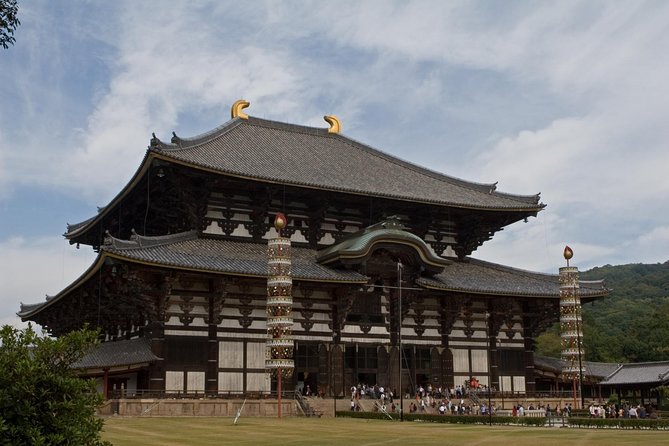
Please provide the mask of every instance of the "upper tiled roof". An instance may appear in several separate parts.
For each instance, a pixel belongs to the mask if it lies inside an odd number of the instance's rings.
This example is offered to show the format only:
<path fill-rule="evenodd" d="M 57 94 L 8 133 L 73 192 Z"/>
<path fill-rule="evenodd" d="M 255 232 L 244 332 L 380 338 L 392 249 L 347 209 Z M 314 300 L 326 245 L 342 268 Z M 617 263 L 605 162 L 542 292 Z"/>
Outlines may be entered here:
<path fill-rule="evenodd" d="M 443 272 L 431 278 L 419 278 L 416 283 L 430 288 L 486 294 L 521 296 L 552 297 L 559 297 L 559 276 L 546 274 L 513 268 L 468 257 L 467 261 L 461 262 L 453 262 L 445 267 Z M 590 298 L 607 295 L 609 291 L 603 281 L 580 282 L 580 298 L 586 301 Z"/>
<path fill-rule="evenodd" d="M 137 365 L 152 362 L 158 359 L 156 355 L 152 353 L 148 340 L 144 338 L 102 343 L 72 365 L 73 368 L 90 369 Z"/>
<path fill-rule="evenodd" d="M 207 133 L 191 138 L 172 137 L 172 143 L 164 143 L 154 136 L 142 163 L 130 181 L 107 206 L 100 208 L 97 215 L 79 223 L 69 224 L 65 236 L 71 240 L 76 239 L 104 218 L 123 198 L 127 196 L 146 174 L 155 158 L 178 163 L 207 171 L 265 182 L 409 201 L 467 209 L 509 212 L 519 212 L 518 219 L 535 214 L 546 206 L 539 202 L 539 195 L 514 195 L 496 191 L 496 183 L 483 184 L 466 181 L 427 169 L 395 157 L 339 134 L 328 133 L 327 129 L 302 126 L 250 117 L 246 119 L 235 118 Z"/>
<path fill-rule="evenodd" d="M 654 384 L 669 383 L 669 361 L 663 361 L 659 362 L 653 362 L 630 364 L 621 364 L 618 369 L 608 376 L 601 384 L 608 385 L 643 384 Z"/>
<path fill-rule="evenodd" d="M 189 139 L 174 137 L 169 145 L 153 138 L 150 149 L 160 157 L 221 173 L 264 181 L 360 194 L 476 209 L 491 209 L 525 211 L 537 211 L 544 207 L 539 202 L 539 195 L 523 196 L 495 192 L 496 184 L 478 184 L 447 176 L 399 159 L 339 134 L 328 133 L 327 129 L 300 126 L 250 117 L 246 119 L 235 118 L 211 132 Z"/>

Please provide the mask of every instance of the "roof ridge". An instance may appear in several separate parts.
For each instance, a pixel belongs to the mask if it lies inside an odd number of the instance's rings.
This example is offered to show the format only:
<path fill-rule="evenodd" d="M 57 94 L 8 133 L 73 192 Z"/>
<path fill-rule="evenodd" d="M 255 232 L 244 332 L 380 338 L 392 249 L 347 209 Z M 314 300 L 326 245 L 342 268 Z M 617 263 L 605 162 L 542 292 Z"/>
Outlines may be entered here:
<path fill-rule="evenodd" d="M 483 265 L 496 269 L 504 271 L 513 271 L 518 273 L 522 273 L 534 277 L 538 276 L 542 276 L 548 279 L 557 279 L 560 277 L 556 274 L 547 273 L 541 272 L 533 271 L 521 268 L 504 265 L 468 256 L 466 259 L 471 262 L 477 263 Z"/>
<path fill-rule="evenodd" d="M 157 138 L 154 133 L 150 142 L 149 149 L 154 149 L 160 151 L 174 151 L 194 147 L 215 139 L 215 138 L 224 134 L 240 125 L 244 121 L 240 118 L 234 118 L 228 121 L 227 121 L 211 130 L 201 133 L 191 137 L 181 137 L 176 135 L 175 131 L 172 132 L 171 142 L 167 143 Z"/>
<path fill-rule="evenodd" d="M 471 189 L 524 203 L 539 205 L 540 193 L 528 195 L 520 195 L 497 191 L 498 182 L 490 183 L 482 183 L 470 181 L 430 169 L 411 162 L 342 134 L 329 133 L 327 128 L 314 127 L 250 116 L 246 119 L 236 117 L 209 131 L 193 137 L 186 138 L 177 136 L 173 131 L 172 143 L 165 143 L 153 135 L 149 148 L 164 151 L 175 151 L 188 148 L 192 148 L 210 141 L 243 124 L 300 133 L 328 138 L 338 138 L 343 142 L 392 163 L 438 180 L 460 187 Z"/>
<path fill-rule="evenodd" d="M 159 236 L 146 236 L 137 234 L 133 228 L 131 238 L 128 240 L 118 238 L 111 235 L 109 231 L 106 231 L 104 239 L 104 243 L 101 249 L 108 249 L 110 248 L 118 250 L 143 248 L 159 246 L 197 238 L 197 231 L 195 230 L 187 231 L 178 233 Z"/>

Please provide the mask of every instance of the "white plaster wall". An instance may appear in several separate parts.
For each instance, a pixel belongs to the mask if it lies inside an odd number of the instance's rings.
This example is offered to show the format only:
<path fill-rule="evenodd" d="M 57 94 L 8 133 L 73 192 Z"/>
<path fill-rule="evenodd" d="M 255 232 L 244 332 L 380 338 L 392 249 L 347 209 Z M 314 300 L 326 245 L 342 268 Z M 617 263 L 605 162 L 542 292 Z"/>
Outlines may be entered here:
<path fill-rule="evenodd" d="M 205 388 L 205 372 L 189 371 L 187 374 L 187 392 L 204 392 Z"/>
<path fill-rule="evenodd" d="M 454 373 L 465 373 L 470 371 L 469 364 L 469 359 L 468 350 L 464 349 L 451 349 L 453 356 L 453 369 Z"/>
<path fill-rule="evenodd" d="M 271 384 L 270 375 L 266 373 L 247 373 L 247 391 L 258 391 L 269 392 L 271 389 Z"/>
<path fill-rule="evenodd" d="M 247 343 L 247 368 L 257 368 L 264 369 L 265 365 L 266 351 L 266 347 L 265 343 Z"/>
<path fill-rule="evenodd" d="M 218 386 L 219 392 L 225 392 L 229 391 L 236 392 L 243 392 L 243 373 L 219 372 L 218 375 Z"/>
<path fill-rule="evenodd" d="M 165 386 L 165 390 L 168 392 L 182 392 L 184 388 L 184 372 L 180 371 L 170 371 L 166 371 Z"/>
<path fill-rule="evenodd" d="M 488 364 L 487 351 L 479 350 L 472 350 L 471 354 L 472 358 L 472 373 L 487 373 L 488 369 Z"/>
<path fill-rule="evenodd" d="M 243 368 L 243 342 L 220 341 L 219 344 L 219 355 L 218 353 L 219 368 Z"/>

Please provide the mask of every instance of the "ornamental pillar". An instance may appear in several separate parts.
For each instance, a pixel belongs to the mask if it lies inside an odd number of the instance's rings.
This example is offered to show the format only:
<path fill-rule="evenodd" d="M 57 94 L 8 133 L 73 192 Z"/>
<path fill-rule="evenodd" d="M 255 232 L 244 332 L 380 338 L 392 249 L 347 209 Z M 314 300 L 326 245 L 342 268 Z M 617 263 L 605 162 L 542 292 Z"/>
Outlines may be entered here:
<path fill-rule="evenodd" d="M 562 374 L 564 378 L 573 382 L 574 396 L 574 402 L 576 406 L 576 382 L 580 383 L 578 387 L 581 398 L 581 409 L 584 405 L 583 384 L 583 354 L 581 305 L 579 293 L 579 287 L 578 268 L 569 266 L 569 261 L 573 256 L 573 251 L 566 245 L 564 255 L 568 266 L 559 268 L 560 294 L 560 330 L 562 341 L 562 357 L 564 364 Z"/>
<path fill-rule="evenodd" d="M 281 418 L 282 379 L 292 377 L 294 368 L 293 354 L 294 346 L 292 335 L 293 318 L 292 313 L 291 243 L 289 238 L 281 237 L 281 230 L 285 227 L 287 222 L 285 216 L 281 213 L 277 213 L 275 220 L 275 227 L 279 236 L 268 240 L 268 267 L 267 290 L 267 324 L 266 359 L 265 366 L 267 372 L 276 377 L 278 402 L 277 415 Z"/>

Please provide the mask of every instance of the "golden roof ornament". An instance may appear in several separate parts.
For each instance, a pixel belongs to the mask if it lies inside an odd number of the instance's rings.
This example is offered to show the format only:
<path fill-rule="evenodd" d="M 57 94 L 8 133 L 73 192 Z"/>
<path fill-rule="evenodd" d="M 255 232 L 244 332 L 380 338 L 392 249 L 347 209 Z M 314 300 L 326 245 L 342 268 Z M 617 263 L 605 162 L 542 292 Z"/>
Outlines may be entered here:
<path fill-rule="evenodd" d="M 278 212 L 275 217 L 274 227 L 280 232 L 286 225 L 287 224 L 287 220 L 285 216 L 282 212 Z"/>
<path fill-rule="evenodd" d="M 325 114 L 324 119 L 330 126 L 328 129 L 328 133 L 332 133 L 337 134 L 341 132 L 341 123 L 337 117 L 333 115 L 326 115 Z"/>
<path fill-rule="evenodd" d="M 567 266 L 569 266 L 569 261 L 573 256 L 573 251 L 567 244 L 564 249 L 563 254 L 564 257 L 567 262 Z"/>
<path fill-rule="evenodd" d="M 238 117 L 241 119 L 247 119 L 249 118 L 248 114 L 244 113 L 242 110 L 250 106 L 250 102 L 243 99 L 239 99 L 232 104 L 231 111 L 231 118 L 233 119 Z"/>

